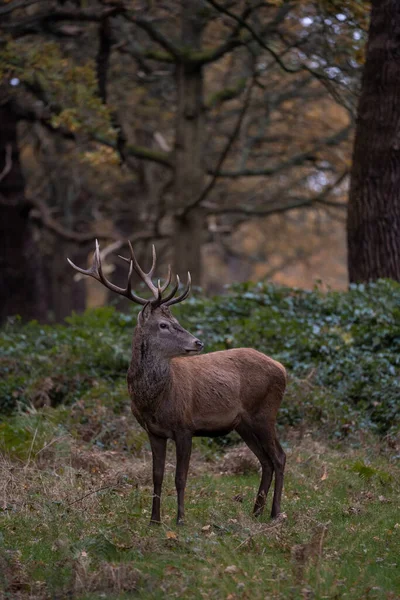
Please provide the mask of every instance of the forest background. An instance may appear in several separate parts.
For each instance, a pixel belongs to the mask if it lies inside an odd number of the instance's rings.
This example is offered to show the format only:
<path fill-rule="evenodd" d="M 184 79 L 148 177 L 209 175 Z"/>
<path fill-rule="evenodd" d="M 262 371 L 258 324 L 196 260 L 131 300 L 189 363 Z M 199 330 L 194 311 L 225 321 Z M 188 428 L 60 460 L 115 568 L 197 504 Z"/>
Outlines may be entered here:
<path fill-rule="evenodd" d="M 169 261 L 178 274 L 191 270 L 193 282 L 209 293 L 221 292 L 227 282 L 263 279 L 310 288 L 319 280 L 336 290 L 347 287 L 346 212 L 355 122 L 369 16 L 369 4 L 357 0 L 204 2 L 200 0 L 155 2 L 63 2 L 32 0 L 21 2 L 3 2 L 0 8 L 1 25 L 0 154 L 3 158 L 0 180 L 1 251 L 1 319 L 16 312 L 26 317 L 60 320 L 72 311 L 107 302 L 106 293 L 96 284 L 72 274 L 65 257 L 84 267 L 91 259 L 95 237 L 100 240 L 107 272 L 121 285 L 125 266 L 116 256 L 125 238 L 133 241 L 140 260 L 145 260 L 154 241 L 158 249 L 160 274 Z"/>

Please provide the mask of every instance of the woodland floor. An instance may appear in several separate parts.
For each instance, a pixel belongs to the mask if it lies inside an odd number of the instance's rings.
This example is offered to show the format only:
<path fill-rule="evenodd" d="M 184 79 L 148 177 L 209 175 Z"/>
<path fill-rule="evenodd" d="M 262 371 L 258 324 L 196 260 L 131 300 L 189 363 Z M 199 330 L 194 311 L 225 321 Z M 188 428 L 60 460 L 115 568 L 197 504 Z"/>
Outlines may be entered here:
<path fill-rule="evenodd" d="M 173 476 L 174 453 L 170 447 L 162 504 L 163 524 L 157 527 L 148 526 L 151 498 L 151 461 L 147 444 L 142 445 L 136 455 L 118 450 L 102 450 L 67 436 L 49 439 L 40 450 L 28 452 L 23 460 L 4 453 L 0 461 L 0 599 L 95 599 L 222 598 L 227 600 L 246 599 L 396 599 L 400 597 L 400 534 L 398 449 L 383 442 L 362 441 L 358 444 L 330 443 L 317 440 L 308 432 L 291 431 L 284 441 L 287 463 L 282 517 L 275 521 L 268 520 L 268 513 L 259 521 L 252 518 L 251 512 L 259 477 L 253 457 L 241 446 L 221 452 L 196 439 L 187 489 L 186 525 L 178 529 L 175 524 L 176 503 Z"/>

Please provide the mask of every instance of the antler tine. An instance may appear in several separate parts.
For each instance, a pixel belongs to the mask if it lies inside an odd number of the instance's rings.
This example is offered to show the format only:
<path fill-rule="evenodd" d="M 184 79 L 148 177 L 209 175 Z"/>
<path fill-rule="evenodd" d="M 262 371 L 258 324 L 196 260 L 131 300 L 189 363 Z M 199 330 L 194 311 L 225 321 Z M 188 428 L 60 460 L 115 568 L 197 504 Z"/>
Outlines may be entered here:
<path fill-rule="evenodd" d="M 160 288 L 161 292 L 162 293 L 167 289 L 171 282 L 171 278 L 172 274 L 171 265 L 168 265 L 168 273 L 166 281 L 162 287 Z"/>
<path fill-rule="evenodd" d="M 112 291 L 124 296 L 133 301 L 142 305 L 145 305 L 148 301 L 134 294 L 131 288 L 131 279 L 133 271 L 133 265 L 131 260 L 128 276 L 127 284 L 125 288 L 122 288 L 111 283 L 103 274 L 98 240 L 96 238 L 96 245 L 92 264 L 90 268 L 86 270 L 76 266 L 68 257 L 67 259 L 68 263 L 76 270 L 82 274 L 90 276 L 99 281 L 106 287 Z"/>
<path fill-rule="evenodd" d="M 151 279 L 153 273 L 155 268 L 156 258 L 155 248 L 153 244 L 153 261 L 152 266 L 149 272 L 145 273 L 141 268 L 135 256 L 132 245 L 130 241 L 128 241 L 131 256 L 131 260 L 133 264 L 133 267 L 138 275 L 151 291 L 158 303 L 159 299 L 159 292 L 157 287 L 153 283 Z"/>
<path fill-rule="evenodd" d="M 176 275 L 176 282 L 168 295 L 162 300 L 162 304 L 164 304 L 168 305 L 168 303 L 174 296 L 178 289 L 180 284 L 180 280 L 178 275 Z"/>
<path fill-rule="evenodd" d="M 101 280 L 98 272 L 97 261 L 96 251 L 97 249 L 98 242 L 96 239 L 96 249 L 94 253 L 93 260 L 91 267 L 87 270 L 79 267 L 72 262 L 68 257 L 67 259 L 68 263 L 77 271 L 85 275 L 90 276 L 101 282 Z"/>
<path fill-rule="evenodd" d="M 148 278 L 152 278 L 155 270 L 156 264 L 156 251 L 155 246 L 156 245 L 152 244 L 152 265 L 150 270 L 147 275 L 150 277 Z"/>
<path fill-rule="evenodd" d="M 188 276 L 187 285 L 185 289 L 182 294 L 181 293 L 178 297 L 169 299 L 165 299 L 165 303 L 167 306 L 171 306 L 180 302 L 186 299 L 189 294 L 191 290 L 191 279 L 190 272 L 188 272 Z M 177 275 L 177 279 L 179 283 L 179 279 Z"/>

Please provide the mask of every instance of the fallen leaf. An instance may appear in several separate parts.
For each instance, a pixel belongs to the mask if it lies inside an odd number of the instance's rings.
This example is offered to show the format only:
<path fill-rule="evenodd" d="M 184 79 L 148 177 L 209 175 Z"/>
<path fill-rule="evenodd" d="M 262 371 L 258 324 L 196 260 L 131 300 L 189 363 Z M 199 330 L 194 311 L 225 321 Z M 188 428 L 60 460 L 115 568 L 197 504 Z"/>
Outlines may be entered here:
<path fill-rule="evenodd" d="M 169 539 L 177 539 L 177 533 L 176 533 L 172 531 L 167 531 L 166 534 L 166 538 Z"/>
<path fill-rule="evenodd" d="M 322 481 L 326 480 L 328 476 L 327 473 L 327 469 L 325 464 L 323 467 L 323 472 L 321 477 L 321 481 Z"/>
<path fill-rule="evenodd" d="M 227 567 L 226 567 L 224 572 L 227 573 L 231 574 L 236 573 L 239 571 L 238 567 L 235 565 L 231 565 Z"/>
<path fill-rule="evenodd" d="M 204 532 L 208 532 L 210 530 L 211 526 L 212 525 L 206 525 L 202 527 L 202 531 Z"/>

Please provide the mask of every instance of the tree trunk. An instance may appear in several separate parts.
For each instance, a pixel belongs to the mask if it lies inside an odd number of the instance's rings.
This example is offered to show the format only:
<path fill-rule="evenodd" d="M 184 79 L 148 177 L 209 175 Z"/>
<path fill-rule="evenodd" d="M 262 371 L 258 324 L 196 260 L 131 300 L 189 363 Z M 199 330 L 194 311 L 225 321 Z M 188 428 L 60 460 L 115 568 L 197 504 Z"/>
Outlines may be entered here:
<path fill-rule="evenodd" d="M 400 281 L 400 59 L 400 3 L 396 0 L 373 0 L 367 53 L 358 112 L 348 212 L 347 232 L 348 236 L 348 265 L 350 282 L 364 282 L 386 277 Z"/>
<path fill-rule="evenodd" d="M 175 178 L 174 207 L 175 211 L 182 211 L 195 200 L 202 193 L 204 182 L 203 157 L 204 124 L 203 119 L 203 77 L 202 68 L 181 61 L 176 67 L 177 93 L 178 97 L 175 148 Z M 183 278 L 188 269 L 191 273 L 194 285 L 201 285 L 201 248 L 203 239 L 204 217 L 202 209 L 194 209 L 184 217 L 176 217 L 174 232 L 174 268 Z M 202 25 L 199 10 L 200 0 L 190 0 L 182 2 L 182 44 L 193 49 L 201 49 L 201 37 Z"/>
<path fill-rule="evenodd" d="M 5 101 L 0 106 L 0 241 L 0 323 L 8 316 L 19 314 L 25 319 L 45 319 L 47 315 L 47 303 L 46 284 L 41 257 L 34 239 L 32 227 L 29 218 L 29 214 L 31 207 L 24 194 L 24 188 L 25 184 L 19 158 L 19 151 L 17 141 L 17 118 L 9 101 Z"/>

